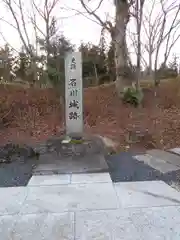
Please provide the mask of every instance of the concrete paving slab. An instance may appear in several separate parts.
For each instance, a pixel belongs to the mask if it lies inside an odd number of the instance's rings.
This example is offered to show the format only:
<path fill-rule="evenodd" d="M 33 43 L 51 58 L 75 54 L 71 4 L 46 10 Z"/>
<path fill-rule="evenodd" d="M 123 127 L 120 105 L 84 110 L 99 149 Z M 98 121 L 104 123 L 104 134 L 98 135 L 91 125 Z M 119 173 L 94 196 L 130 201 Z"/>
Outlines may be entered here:
<path fill-rule="evenodd" d="M 76 215 L 76 227 L 75 225 L 76 238 L 74 239 L 81 240 L 85 240 L 83 239 L 90 240 L 94 239 L 103 240 L 139 240 L 143 240 L 134 225 L 130 218 L 130 211 L 121 209 L 121 210 L 98 211 L 88 212 L 78 212 Z"/>
<path fill-rule="evenodd" d="M 169 206 L 167 207 L 161 207 L 151 208 L 141 209 L 141 213 L 140 211 L 138 215 L 137 214 L 133 216 L 132 220 L 142 239 L 146 239 L 148 240 L 152 239 L 169 240 L 169 239 L 176 240 L 180 239 L 180 228 L 179 230 L 180 222 L 180 208 L 176 206 Z"/>
<path fill-rule="evenodd" d="M 145 240 L 143 239 L 150 240 L 154 239 L 163 240 L 179 240 L 180 236 L 180 207 L 174 206 L 169 206 L 165 207 L 139 208 L 131 208 L 110 210 L 82 211 L 74 213 L 52 213 L 4 216 L 0 217 L 1 240 L 29 240 L 33 239 L 44 240 L 57 240 L 61 239 L 66 240 L 85 240 L 99 239 L 104 240 Z"/>
<path fill-rule="evenodd" d="M 180 155 L 180 148 L 175 148 L 168 150 L 168 151 L 178 155 Z"/>
<path fill-rule="evenodd" d="M 102 182 L 106 183 L 108 182 L 110 183 L 112 182 L 110 177 L 109 173 L 91 173 L 89 174 L 72 174 L 71 181 L 71 183 L 99 183 L 104 183 Z"/>
<path fill-rule="evenodd" d="M 76 226 L 75 230 L 76 234 L 76 239 L 80 240 L 85 239 L 90 240 L 94 239 L 111 240 L 122 240 L 120 239 L 129 240 L 150 240 L 154 239 L 163 240 L 170 240 L 168 239 L 176 240 L 180 240 L 180 213 L 180 208 L 176 206 L 170 206 L 166 207 L 162 207 L 146 208 L 141 209 L 137 208 L 132 208 L 115 210 L 103 211 L 81 212 L 76 213 Z"/>
<path fill-rule="evenodd" d="M 161 159 L 173 165 L 180 167 L 180 156 L 178 156 L 174 154 L 160 150 L 156 149 L 152 150 L 148 150 L 147 153 L 148 154 L 156 158 Z"/>
<path fill-rule="evenodd" d="M 105 159 L 103 155 L 99 154 L 95 154 L 88 156 L 72 158 L 73 157 L 65 158 L 58 158 L 58 156 L 54 157 L 55 156 L 51 154 L 42 155 L 42 156 L 37 166 L 34 170 L 33 174 L 36 175 L 45 175 L 50 174 L 52 175 L 53 173 L 57 174 L 57 173 L 61 174 L 78 173 L 83 173 L 102 172 L 107 172 L 108 170 L 108 166 Z"/>
<path fill-rule="evenodd" d="M 9 240 L 13 239 L 13 234 L 12 230 L 17 220 L 17 215 L 11 216 L 13 215 L 8 215 L 4 216 L 0 216 L 0 239 L 5 240 Z"/>
<path fill-rule="evenodd" d="M 76 229 L 77 239 L 114 239 L 118 239 L 131 240 L 135 239 L 142 240 L 146 239 L 147 240 L 155 239 L 162 240 L 178 240 L 180 236 L 180 231 L 179 227 L 180 221 L 180 217 L 178 209 L 176 206 L 170 206 L 166 207 L 161 207 L 141 209 L 137 209 L 111 210 L 105 212 L 101 211 L 97 212 L 88 212 L 90 213 L 83 212 L 77 213 L 76 219 L 77 221 L 76 225 Z M 87 238 L 83 237 L 87 235 Z"/>
<path fill-rule="evenodd" d="M 162 181 L 153 181 L 145 182 L 147 181 L 143 182 L 133 182 L 115 183 L 114 186 L 118 196 L 119 200 L 120 207 L 126 208 L 137 207 L 143 208 L 144 207 L 152 207 L 178 205 L 180 205 L 180 192 L 177 191 Z"/>
<path fill-rule="evenodd" d="M 180 167 L 178 167 L 167 162 L 162 159 L 155 157 L 152 156 L 148 154 L 145 154 L 141 155 L 137 155 L 133 157 L 139 161 L 144 162 L 146 164 L 159 171 L 162 173 L 165 173 L 178 170 L 180 169 Z"/>
<path fill-rule="evenodd" d="M 61 240 L 59 239 L 68 240 L 74 240 L 74 214 L 72 213 L 64 213 L 60 214 L 39 214 L 21 215 L 16 223 L 15 227 L 13 229 L 11 234 L 13 234 L 13 240 L 33 240 L 31 239 L 38 240 Z"/>
<path fill-rule="evenodd" d="M 36 175 L 32 176 L 28 184 L 28 186 L 46 186 L 67 184 L 70 184 L 71 175 L 69 174 L 60 174 L 56 175 L 41 175 L 43 176 Z"/>
<path fill-rule="evenodd" d="M 27 195 L 27 188 L 25 187 L 12 187 L 8 188 L 0 188 L 0 215 L 4 215 L 17 214 L 20 210 L 24 202 Z"/>
<path fill-rule="evenodd" d="M 21 210 L 21 213 L 24 214 L 49 212 L 53 212 L 76 211 L 84 210 L 103 209 L 114 209 L 118 207 L 117 197 L 112 184 L 110 183 L 97 183 L 95 184 L 75 184 L 65 185 L 49 186 L 33 187 L 29 187 L 28 195 L 24 204 Z"/>

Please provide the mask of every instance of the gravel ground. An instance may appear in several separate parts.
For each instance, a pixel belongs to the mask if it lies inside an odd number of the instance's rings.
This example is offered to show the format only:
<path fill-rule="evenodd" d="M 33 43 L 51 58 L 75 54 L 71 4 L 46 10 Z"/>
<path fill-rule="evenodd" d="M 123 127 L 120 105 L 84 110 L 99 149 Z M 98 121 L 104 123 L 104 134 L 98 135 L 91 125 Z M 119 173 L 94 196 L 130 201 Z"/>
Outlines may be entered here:
<path fill-rule="evenodd" d="M 25 162 L 23 157 L 20 158 L 13 162 L 8 164 L 6 163 L 0 164 L 0 187 L 7 187 L 22 186 L 26 186 L 28 182 L 32 175 L 32 171 L 35 161 L 34 159 L 29 159 L 26 161 Z"/>
<path fill-rule="evenodd" d="M 145 181 L 162 180 L 178 190 L 180 190 L 180 170 L 171 172 L 167 174 L 163 174 L 155 169 L 133 158 L 133 152 L 124 152 L 114 155 L 110 155 L 106 157 L 107 162 L 112 181 L 114 182 L 137 181 Z M 13 157 L 10 162 L 0 164 L 0 187 L 26 186 L 28 182 L 32 175 L 33 168 L 36 164 L 36 158 L 30 157 L 27 155 L 27 151 L 29 155 L 29 152 L 26 147 L 26 151 L 22 151 L 20 157 L 16 156 L 11 156 Z M 44 148 L 42 153 L 44 153 Z"/>
<path fill-rule="evenodd" d="M 134 155 L 128 152 L 118 154 L 114 155 L 110 155 L 106 158 L 110 173 L 112 181 L 115 182 L 137 181 L 148 181 L 157 179 L 160 177 L 161 173 L 158 171 L 145 164 L 140 162 L 132 157 Z"/>
<path fill-rule="evenodd" d="M 134 158 L 133 157 L 133 153 L 127 152 L 126 152 L 114 155 L 110 155 L 106 157 L 107 163 L 108 164 L 111 177 L 112 181 L 115 182 L 137 181 L 145 181 L 162 180 L 166 182 L 168 184 L 174 187 L 178 190 L 180 190 L 180 170 L 175 171 L 164 174 L 153 168 L 148 165 L 147 165 L 142 162 L 140 162 Z"/>

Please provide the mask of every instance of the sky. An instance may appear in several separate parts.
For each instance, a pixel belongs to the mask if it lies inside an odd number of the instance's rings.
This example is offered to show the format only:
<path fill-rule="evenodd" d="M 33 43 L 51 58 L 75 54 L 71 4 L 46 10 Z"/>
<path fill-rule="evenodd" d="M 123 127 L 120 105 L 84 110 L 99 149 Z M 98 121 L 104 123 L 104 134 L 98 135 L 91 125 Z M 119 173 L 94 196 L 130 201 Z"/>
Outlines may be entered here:
<path fill-rule="evenodd" d="M 80 45 L 81 41 L 86 42 L 91 42 L 95 44 L 99 44 L 100 38 L 101 26 L 98 24 L 90 20 L 89 14 L 84 14 L 82 15 L 77 13 L 77 11 L 86 13 L 85 12 L 80 3 L 79 0 L 60 0 L 61 5 L 60 3 L 56 8 L 54 12 L 58 19 L 59 32 L 62 33 L 76 45 Z M 22 44 L 19 40 L 18 34 L 16 32 L 12 27 L 2 21 L 0 24 L 0 28 L 5 38 L 13 47 L 18 47 Z M 104 20 L 108 12 L 113 15 L 114 8 L 112 2 L 114 0 L 105 0 L 101 6 L 100 13 L 98 13 Z M 1 9 L 0 17 L 2 14 L 6 20 L 12 23 L 13 19 L 10 14 L 6 9 L 6 8 L 0 5 Z M 21 0 L 25 2 L 26 8 L 30 10 L 30 5 L 28 6 L 27 2 L 31 0 Z M 92 0 L 91 7 L 96 6 L 97 0 Z M 43 22 L 39 17 L 39 25 L 43 26 Z M 4 43 L 4 39 L 0 35 L 0 43 Z M 29 26 L 28 29 L 29 32 L 33 32 L 31 26 Z M 42 2 L 42 0 L 35 0 L 38 2 Z M 65 8 L 62 11 L 61 7 Z M 95 18 L 90 17 L 93 19 Z M 27 21 L 28 23 L 28 18 Z"/>
<path fill-rule="evenodd" d="M 58 20 L 59 33 L 64 35 L 75 44 L 79 46 L 81 42 L 91 42 L 98 45 L 100 40 L 101 26 L 93 21 L 96 19 L 86 14 L 79 1 L 80 0 L 59 0 L 60 4 L 55 7 L 54 13 Z M 0 44 L 2 44 L 6 41 L 12 46 L 18 50 L 22 44 L 20 40 L 16 30 L 14 30 L 12 26 L 0 20 L 0 30 L 3 34 L 3 38 L 0 34 Z M 104 0 L 103 3 L 97 13 L 103 20 L 107 19 L 113 21 L 113 18 L 115 10 L 113 3 L 113 0 Z M 26 19 L 26 25 L 28 30 L 28 34 L 31 38 L 34 42 L 34 32 L 32 27 L 29 23 L 29 19 L 28 17 L 31 13 L 31 6 L 30 4 L 31 0 L 22 0 L 24 8 L 27 10 L 25 15 Z M 14 21 L 9 11 L 8 11 L 0 1 L 0 7 L 1 11 L 0 14 L 0 18 L 2 17 L 11 24 L 14 24 Z M 171 55 L 172 57 L 173 52 L 176 52 L 177 56 L 180 56 L 180 51 L 178 46 L 180 42 L 179 40 L 173 50 Z M 146 0 L 145 10 L 147 14 L 151 6 L 150 2 L 152 3 L 154 0 Z M 134 32 L 136 28 L 134 21 L 132 20 L 128 28 L 130 32 Z M 100 0 L 91 0 L 90 6 L 92 9 L 96 7 Z M 153 17 L 158 16 L 160 10 L 158 3 L 154 10 Z M 42 19 L 39 17 L 37 17 L 38 26 L 40 26 L 42 30 L 44 26 Z M 133 49 L 130 41 L 128 41 L 130 48 L 133 61 L 135 61 L 135 55 L 133 54 L 134 50 Z M 44 0 L 35 0 L 40 6 Z M 169 25 L 173 17 L 173 13 L 171 15 L 168 19 Z M 163 57 L 163 46 L 159 54 Z M 143 31 L 143 41 L 147 42 L 147 38 L 146 40 Z M 167 1 L 170 5 L 173 0 L 162 0 Z M 82 11 L 85 14 L 77 14 Z M 144 56 L 145 60 L 147 57 L 147 53 Z M 107 44 L 109 39 L 107 34 Z M 21 22 L 20 18 L 19 20 L 20 24 Z M 180 29 L 178 33 L 180 35 Z M 157 2 L 160 0 L 155 0 Z M 88 19 L 91 18 L 92 20 Z"/>

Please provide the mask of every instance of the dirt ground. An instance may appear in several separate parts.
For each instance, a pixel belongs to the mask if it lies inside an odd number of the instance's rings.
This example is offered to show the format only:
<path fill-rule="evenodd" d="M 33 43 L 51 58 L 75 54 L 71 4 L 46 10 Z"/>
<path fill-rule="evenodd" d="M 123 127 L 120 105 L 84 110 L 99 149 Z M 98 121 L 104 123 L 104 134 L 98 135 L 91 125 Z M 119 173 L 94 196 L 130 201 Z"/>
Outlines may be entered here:
<path fill-rule="evenodd" d="M 160 85 L 157 89 L 157 94 L 154 98 L 154 89 L 151 87 L 146 87 L 143 89 L 144 93 L 144 99 L 141 107 L 135 108 L 129 105 L 123 104 L 116 94 L 115 88 L 113 84 L 90 88 L 84 90 L 84 116 L 85 132 L 97 134 L 108 137 L 115 141 L 119 145 L 118 150 L 124 150 L 136 148 L 142 149 L 153 148 L 167 149 L 173 147 L 180 146 L 180 84 L 178 80 L 173 80 Z M 53 135 L 58 134 L 64 130 L 63 119 L 63 110 L 59 103 L 59 99 L 56 95 L 53 89 L 29 89 L 8 85 L 0 85 L 0 145 L 10 142 L 23 143 L 30 143 L 43 141 Z M 133 133 L 138 130 L 142 135 L 139 143 L 134 144 L 129 142 L 129 134 Z"/>

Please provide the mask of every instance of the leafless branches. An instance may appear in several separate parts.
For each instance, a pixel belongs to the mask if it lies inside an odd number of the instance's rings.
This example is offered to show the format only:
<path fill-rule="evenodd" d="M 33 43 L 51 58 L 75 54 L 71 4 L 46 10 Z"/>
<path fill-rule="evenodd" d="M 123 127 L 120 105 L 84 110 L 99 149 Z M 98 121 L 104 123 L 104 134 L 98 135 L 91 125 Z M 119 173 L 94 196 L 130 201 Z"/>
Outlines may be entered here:
<path fill-rule="evenodd" d="M 61 0 L 45 0 L 41 1 L 40 5 L 38 5 L 37 1 L 33 0 L 32 1 L 16 0 L 1 0 L 0 3 L 4 5 L 11 15 L 12 19 L 13 19 L 13 23 L 9 22 L 5 17 L 0 17 L 0 21 L 1 21 L 7 24 L 15 30 L 16 30 L 24 47 L 26 51 L 29 55 L 32 55 L 32 41 L 31 36 L 27 28 L 27 24 L 31 25 L 35 32 L 35 36 L 37 40 L 38 35 L 44 36 L 42 37 L 47 39 L 47 43 L 52 35 L 53 37 L 54 31 L 54 27 L 53 29 L 55 22 L 54 14 L 53 12 L 55 8 L 60 1 Z M 28 13 L 26 8 L 28 6 L 32 8 L 30 9 L 29 13 Z M 39 24 L 40 21 L 43 24 Z"/>
<path fill-rule="evenodd" d="M 97 11 L 101 6 L 103 2 L 103 0 L 100 0 L 100 1 L 96 8 L 93 10 L 88 7 L 84 0 L 79 0 L 81 3 L 83 7 L 89 15 L 93 16 L 102 27 L 111 33 L 112 33 L 112 23 L 108 21 L 103 21 L 99 15 L 98 16 Z"/>
<path fill-rule="evenodd" d="M 149 66 L 151 70 L 152 68 L 152 57 L 154 53 L 154 69 L 156 72 L 159 56 L 159 54 L 162 46 L 164 46 L 164 58 L 163 63 L 166 64 L 167 60 L 172 49 L 174 45 L 180 37 L 178 33 L 178 30 L 180 26 L 180 5 L 179 1 L 174 1 L 169 4 L 167 0 L 160 0 L 160 12 L 155 16 L 154 12 L 156 11 L 156 1 L 154 0 L 151 9 L 150 14 L 146 13 L 145 15 L 144 13 L 143 29 L 146 36 L 147 41 L 144 46 L 149 56 Z"/>
<path fill-rule="evenodd" d="M 141 50 L 141 63 L 148 67 L 149 73 L 150 76 L 156 78 L 154 73 L 156 73 L 159 64 L 161 63 L 165 66 L 173 48 L 180 38 L 180 2 L 177 0 L 172 1 L 168 0 L 152 0 L 151 5 L 149 1 L 144 1 L 144 9 L 141 16 L 141 22 L 142 26 L 133 31 L 134 23 L 137 27 L 140 22 L 137 21 L 136 13 L 137 11 L 137 4 L 135 9 L 131 13 L 135 20 L 135 23 L 131 21 L 131 28 L 129 29 L 128 38 L 132 44 L 129 48 L 133 47 L 136 56 L 138 59 L 138 45 Z M 141 41 L 138 40 L 138 36 L 140 36 Z M 141 34 L 137 33 L 141 31 Z M 141 42 L 141 44 L 138 43 Z"/>
<path fill-rule="evenodd" d="M 32 52 L 30 48 L 30 44 L 25 22 L 23 9 L 22 6 L 22 0 L 18 0 L 18 4 L 15 0 L 1 0 L 2 3 L 4 3 L 5 7 L 10 11 L 11 15 L 12 16 L 15 23 L 15 25 L 8 23 L 11 26 L 15 29 L 16 29 L 24 47 L 29 55 L 32 55 Z M 22 28 L 21 28 L 19 19 L 17 18 L 19 17 L 16 11 L 17 8 L 19 10 L 19 14 L 22 21 L 23 30 Z M 3 18 L 1 19 L 5 22 L 8 22 Z M 24 31 L 24 35 L 23 33 Z"/>

